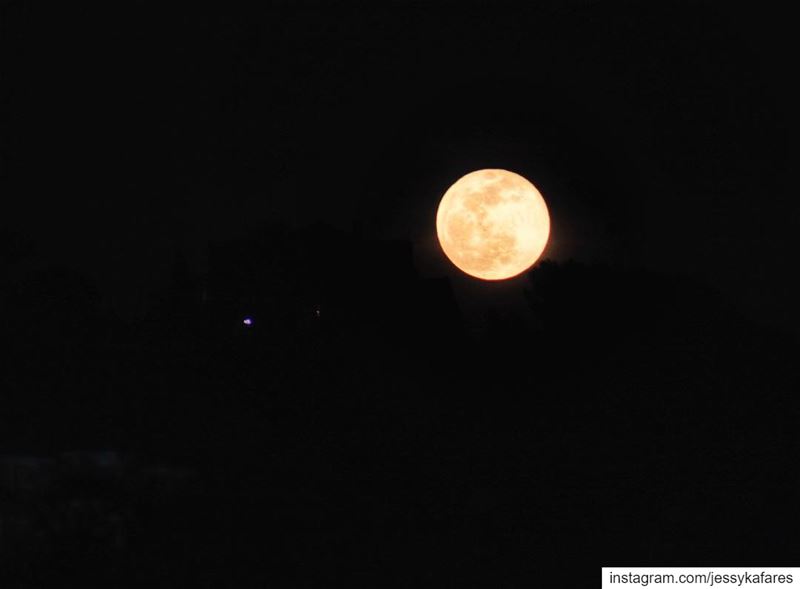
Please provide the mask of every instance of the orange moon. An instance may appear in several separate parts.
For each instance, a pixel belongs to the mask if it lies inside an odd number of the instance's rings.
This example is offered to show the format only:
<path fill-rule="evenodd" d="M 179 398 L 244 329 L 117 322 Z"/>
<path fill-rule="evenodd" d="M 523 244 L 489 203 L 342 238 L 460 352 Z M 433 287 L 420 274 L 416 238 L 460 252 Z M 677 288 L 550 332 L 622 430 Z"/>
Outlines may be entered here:
<path fill-rule="evenodd" d="M 550 217 L 544 198 L 533 184 L 518 174 L 503 169 L 481 169 L 461 177 L 444 194 L 438 208 L 436 220 L 437 235 L 443 251 L 453 264 L 469 275 L 485 280 L 501 280 L 513 277 L 523 272 L 533 265 L 543 252 L 550 234 Z"/>

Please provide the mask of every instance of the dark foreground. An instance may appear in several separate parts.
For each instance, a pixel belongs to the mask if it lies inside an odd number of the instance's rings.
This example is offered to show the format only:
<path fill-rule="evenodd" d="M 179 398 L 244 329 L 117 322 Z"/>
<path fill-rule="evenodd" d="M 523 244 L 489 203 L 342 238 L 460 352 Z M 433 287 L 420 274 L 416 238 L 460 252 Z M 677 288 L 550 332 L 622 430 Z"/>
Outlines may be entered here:
<path fill-rule="evenodd" d="M 244 329 L 232 308 L 208 306 L 177 315 L 171 311 L 137 326 L 112 325 L 41 338 L 15 323 L 20 342 L 4 370 L 0 496 L 0 574 L 2 587 L 416 587 L 420 586 L 593 587 L 603 565 L 792 565 L 800 554 L 797 464 L 798 385 L 793 338 L 751 325 L 706 290 L 678 279 L 573 265 L 542 264 L 526 280 L 535 323 L 524 325 L 512 315 L 496 309 L 477 332 L 465 329 L 457 313 L 447 314 L 447 285 L 393 286 L 378 302 L 310 302 L 305 315 L 269 319 Z M 432 300 L 443 307 L 431 316 Z"/>

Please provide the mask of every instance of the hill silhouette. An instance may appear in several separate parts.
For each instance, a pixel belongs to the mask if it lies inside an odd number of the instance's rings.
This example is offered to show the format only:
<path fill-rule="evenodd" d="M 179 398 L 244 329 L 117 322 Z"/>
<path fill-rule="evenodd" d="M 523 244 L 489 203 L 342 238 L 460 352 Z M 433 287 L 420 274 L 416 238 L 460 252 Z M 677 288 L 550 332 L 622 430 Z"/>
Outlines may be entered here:
<path fill-rule="evenodd" d="M 661 564 L 787 562 L 799 549 L 791 522 L 797 519 L 794 430 L 798 414 L 795 340 L 748 322 L 712 290 L 684 277 L 592 264 L 544 261 L 528 272 L 526 291 L 533 322 L 498 309 L 482 331 L 468 334 L 448 280 L 421 278 L 415 271 L 410 243 L 373 241 L 325 227 L 296 230 L 272 227 L 244 241 L 211 244 L 208 273 L 196 272 L 177 259 L 172 287 L 156 297 L 146 320 L 125 326 L 103 311 L 89 282 L 70 273 L 8 271 L 3 286 L 3 321 L 13 345 L 3 369 L 2 547 L 7 587 L 62 585 L 67 582 L 149 586 L 300 586 L 519 585 L 539 581 L 550 587 L 574 587 L 576 578 L 595 577 L 598 563 Z"/>

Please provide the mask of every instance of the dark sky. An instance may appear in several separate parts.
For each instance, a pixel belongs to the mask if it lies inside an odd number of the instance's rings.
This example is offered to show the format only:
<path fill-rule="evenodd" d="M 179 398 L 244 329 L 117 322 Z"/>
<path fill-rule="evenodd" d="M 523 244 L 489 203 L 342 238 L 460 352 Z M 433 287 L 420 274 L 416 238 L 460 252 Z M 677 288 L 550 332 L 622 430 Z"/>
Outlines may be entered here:
<path fill-rule="evenodd" d="M 2 226 L 34 240 L 46 256 L 91 275 L 114 307 L 128 313 L 164 282 L 177 250 L 202 268 L 207 240 L 239 235 L 274 220 L 300 225 L 321 221 L 348 228 L 358 221 L 368 236 L 412 238 L 423 273 L 454 275 L 436 246 L 433 233 L 435 209 L 442 192 L 460 175 L 480 167 L 504 167 L 524 174 L 542 190 L 553 214 L 553 237 L 546 255 L 558 259 L 599 260 L 689 274 L 717 288 L 755 319 L 800 328 L 792 278 L 799 217 L 790 148 L 797 129 L 791 18 L 761 3 L 561 1 L 516 3 L 480 2 L 349 4 L 266 2 L 243 8 L 164 7 L 161 3 L 128 2 L 97 8 L 3 0 L 0 10 L 2 77 Z"/>

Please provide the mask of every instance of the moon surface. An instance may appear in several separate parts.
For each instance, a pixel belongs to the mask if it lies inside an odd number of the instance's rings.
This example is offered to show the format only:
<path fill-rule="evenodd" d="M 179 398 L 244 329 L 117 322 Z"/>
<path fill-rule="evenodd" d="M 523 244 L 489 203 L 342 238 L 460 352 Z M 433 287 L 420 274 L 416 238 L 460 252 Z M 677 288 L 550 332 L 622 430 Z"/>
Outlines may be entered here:
<path fill-rule="evenodd" d="M 549 238 L 550 220 L 546 203 L 537 188 L 521 175 L 502 169 L 481 169 L 461 177 L 444 194 L 438 208 L 436 222 L 438 239 L 445 254 L 463 272 L 483 280 L 502 280 L 518 275 L 533 265 L 543 252 Z"/>

